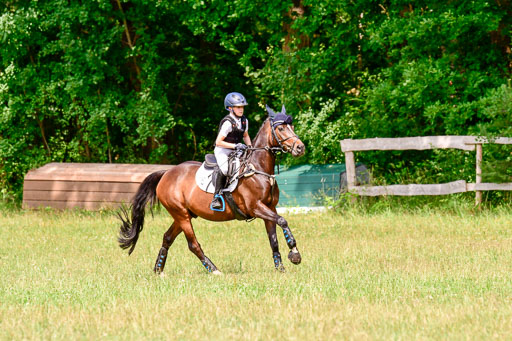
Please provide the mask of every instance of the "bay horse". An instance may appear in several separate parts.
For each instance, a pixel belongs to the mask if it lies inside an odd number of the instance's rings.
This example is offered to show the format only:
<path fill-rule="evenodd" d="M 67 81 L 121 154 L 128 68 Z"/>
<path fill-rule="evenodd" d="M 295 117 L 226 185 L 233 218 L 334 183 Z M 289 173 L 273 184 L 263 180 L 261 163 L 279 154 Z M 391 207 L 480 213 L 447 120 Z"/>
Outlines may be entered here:
<path fill-rule="evenodd" d="M 175 220 L 163 236 L 163 242 L 154 267 L 154 272 L 159 274 L 163 272 L 169 248 L 181 231 L 185 235 L 190 251 L 196 255 L 208 272 L 215 274 L 222 273 L 204 253 L 196 238 L 191 222 L 192 218 L 200 217 L 212 221 L 228 221 L 236 218 L 235 212 L 228 205 L 223 212 L 210 210 L 210 203 L 214 195 L 200 189 L 195 180 L 195 175 L 202 163 L 194 161 L 186 161 L 168 170 L 157 171 L 147 176 L 141 184 L 131 202 L 131 220 L 126 209 L 118 215 L 122 222 L 118 239 L 121 249 L 129 249 L 129 255 L 133 252 L 144 224 L 145 208 L 148 202 L 153 205 L 158 199 Z M 277 114 L 267 106 L 268 117 L 262 125 L 253 141 L 253 147 L 249 147 L 240 162 L 247 167 L 250 163 L 253 172 L 252 176 L 240 177 L 237 188 L 232 192 L 232 196 L 239 209 L 246 217 L 259 218 L 264 221 L 273 256 L 274 265 L 277 270 L 284 271 L 276 233 L 276 224 L 282 228 L 288 246 L 290 250 L 288 257 L 293 264 L 300 264 L 301 256 L 297 248 L 296 241 L 286 220 L 276 212 L 276 208 L 279 198 L 279 190 L 274 178 L 274 169 L 276 161 L 276 153 L 281 152 L 290 153 L 295 157 L 303 156 L 306 147 L 295 133 L 291 116 L 286 115 L 284 104 L 281 111 Z"/>

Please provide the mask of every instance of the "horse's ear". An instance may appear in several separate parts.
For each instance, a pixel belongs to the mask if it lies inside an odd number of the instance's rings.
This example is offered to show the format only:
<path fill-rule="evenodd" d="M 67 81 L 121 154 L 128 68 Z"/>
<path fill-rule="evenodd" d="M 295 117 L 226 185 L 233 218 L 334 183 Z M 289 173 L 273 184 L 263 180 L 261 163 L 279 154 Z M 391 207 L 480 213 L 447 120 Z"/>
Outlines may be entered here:
<path fill-rule="evenodd" d="M 272 118 L 277 114 L 267 105 L 266 105 L 266 109 L 270 117 Z"/>
<path fill-rule="evenodd" d="M 283 103 L 281 113 L 284 114 L 286 114 L 286 111 L 285 106 Z"/>

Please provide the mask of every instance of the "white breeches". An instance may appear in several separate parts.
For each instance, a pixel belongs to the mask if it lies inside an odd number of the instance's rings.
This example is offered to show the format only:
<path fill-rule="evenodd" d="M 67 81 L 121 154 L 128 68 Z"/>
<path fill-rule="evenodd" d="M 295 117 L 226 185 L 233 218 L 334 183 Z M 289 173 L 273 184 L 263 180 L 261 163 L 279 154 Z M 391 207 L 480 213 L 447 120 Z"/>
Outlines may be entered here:
<path fill-rule="evenodd" d="M 223 174 L 226 175 L 228 171 L 228 156 L 235 150 L 225 148 L 215 147 L 214 150 L 214 154 L 216 158 L 218 166 Z"/>

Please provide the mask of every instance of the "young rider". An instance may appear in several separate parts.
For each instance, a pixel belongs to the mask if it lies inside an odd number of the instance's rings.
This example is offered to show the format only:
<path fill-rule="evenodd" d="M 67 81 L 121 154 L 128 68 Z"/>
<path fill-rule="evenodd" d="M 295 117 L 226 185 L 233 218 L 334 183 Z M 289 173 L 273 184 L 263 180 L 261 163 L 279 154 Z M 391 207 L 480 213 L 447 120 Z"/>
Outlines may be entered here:
<path fill-rule="evenodd" d="M 224 103 L 225 109 L 231 112 L 223 118 L 219 125 L 219 131 L 216 139 L 214 152 L 218 165 L 220 169 L 215 180 L 215 192 L 211 207 L 214 209 L 222 209 L 222 203 L 218 195 L 223 188 L 225 183 L 228 170 L 228 157 L 234 151 L 242 151 L 252 144 L 248 131 L 248 119 L 243 115 L 244 108 L 247 104 L 245 97 L 241 94 L 237 92 L 231 92 L 225 98 Z M 246 143 L 244 145 L 242 141 Z"/>

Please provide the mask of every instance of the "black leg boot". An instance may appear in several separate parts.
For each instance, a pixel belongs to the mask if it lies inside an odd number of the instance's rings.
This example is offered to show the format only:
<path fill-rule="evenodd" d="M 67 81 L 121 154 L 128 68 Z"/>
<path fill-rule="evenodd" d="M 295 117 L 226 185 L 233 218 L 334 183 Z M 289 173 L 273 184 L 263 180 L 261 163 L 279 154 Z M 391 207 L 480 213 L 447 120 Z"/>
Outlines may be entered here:
<path fill-rule="evenodd" d="M 211 204 L 211 208 L 216 210 L 220 210 L 223 208 L 223 204 L 221 198 L 218 197 L 219 193 L 224 189 L 226 177 L 227 176 L 223 175 L 221 171 L 218 171 L 215 178 L 215 190 L 214 197 Z"/>

